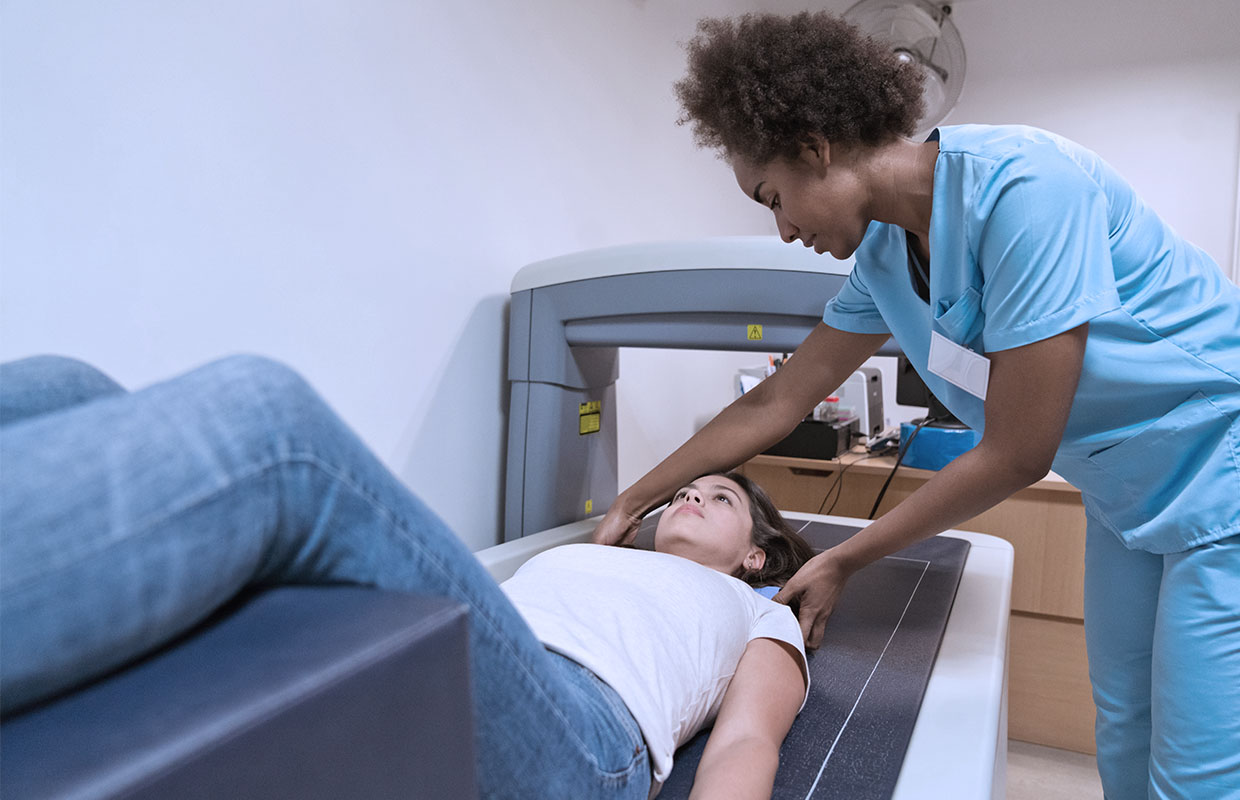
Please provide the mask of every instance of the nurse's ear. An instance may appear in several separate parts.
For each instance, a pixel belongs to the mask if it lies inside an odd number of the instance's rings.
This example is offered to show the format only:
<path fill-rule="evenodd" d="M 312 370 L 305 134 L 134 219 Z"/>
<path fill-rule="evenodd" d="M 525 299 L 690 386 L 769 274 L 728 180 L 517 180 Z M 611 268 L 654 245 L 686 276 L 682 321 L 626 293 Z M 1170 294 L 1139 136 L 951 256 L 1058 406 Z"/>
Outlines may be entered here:
<path fill-rule="evenodd" d="M 812 173 L 816 175 L 824 174 L 831 161 L 831 150 L 830 143 L 820 135 L 814 134 L 809 134 L 800 142 L 800 151 L 798 160 L 805 166 L 809 167 Z"/>

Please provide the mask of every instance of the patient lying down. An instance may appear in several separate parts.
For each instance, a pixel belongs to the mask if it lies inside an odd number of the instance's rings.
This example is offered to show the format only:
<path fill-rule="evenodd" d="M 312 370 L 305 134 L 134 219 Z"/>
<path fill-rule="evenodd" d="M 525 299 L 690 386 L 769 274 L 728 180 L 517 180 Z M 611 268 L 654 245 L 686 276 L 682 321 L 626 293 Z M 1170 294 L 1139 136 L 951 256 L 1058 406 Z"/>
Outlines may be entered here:
<path fill-rule="evenodd" d="M 741 474 L 706 475 L 678 491 L 657 525 L 654 551 L 582 543 L 553 548 L 529 560 L 502 588 L 547 648 L 589 669 L 616 692 L 636 721 L 649 751 L 653 795 L 671 771 L 674 751 L 712 721 L 714 725 L 696 774 L 692 797 L 770 797 L 782 742 L 806 697 L 808 680 L 803 639 L 793 611 L 754 590 L 758 587 L 782 585 L 814 552 L 788 525 L 763 491 Z"/>

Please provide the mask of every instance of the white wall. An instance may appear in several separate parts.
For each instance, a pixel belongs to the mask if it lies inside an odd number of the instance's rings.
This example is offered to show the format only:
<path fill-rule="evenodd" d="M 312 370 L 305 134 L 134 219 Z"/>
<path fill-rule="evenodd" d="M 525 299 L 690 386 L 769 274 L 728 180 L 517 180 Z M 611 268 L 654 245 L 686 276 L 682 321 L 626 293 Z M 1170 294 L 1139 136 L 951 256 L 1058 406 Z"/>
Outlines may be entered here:
<path fill-rule="evenodd" d="M 497 540 L 501 515 L 507 294 L 513 272 L 529 261 L 590 247 L 637 240 L 726 234 L 752 225 L 758 210 L 733 201 L 732 179 L 678 127 L 670 85 L 682 68 L 677 40 L 688 38 L 700 13 L 733 10 L 724 3 L 573 2 L 569 0 L 422 2 L 399 0 L 223 0 L 209 3 L 166 3 L 153 0 L 4 0 L 0 13 L 0 359 L 53 351 L 85 358 L 135 388 L 231 351 L 260 352 L 283 360 L 302 371 L 389 465 L 477 548 Z"/>
<path fill-rule="evenodd" d="M 1238 277 L 1235 255 L 1237 184 L 1240 137 L 1240 3 L 1230 0 L 1191 0 L 1174 4 L 1152 0 L 965 0 L 957 5 L 955 18 L 967 48 L 969 63 L 963 98 L 945 122 L 1025 123 L 1047 128 L 1082 143 L 1106 158 L 1179 233 L 1210 253 L 1227 274 Z"/>

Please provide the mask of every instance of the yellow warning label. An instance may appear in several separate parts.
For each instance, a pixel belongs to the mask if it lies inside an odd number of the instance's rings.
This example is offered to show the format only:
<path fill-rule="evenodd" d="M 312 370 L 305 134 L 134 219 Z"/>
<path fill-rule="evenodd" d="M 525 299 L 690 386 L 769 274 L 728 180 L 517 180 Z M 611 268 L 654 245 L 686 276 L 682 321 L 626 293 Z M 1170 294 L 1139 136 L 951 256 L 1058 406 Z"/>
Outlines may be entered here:
<path fill-rule="evenodd" d="M 592 513 L 592 500 L 588 498 L 585 502 L 585 513 L 588 515 Z"/>
<path fill-rule="evenodd" d="M 748 340 L 763 340 L 763 326 L 759 324 L 751 324 L 747 326 L 747 336 Z"/>
<path fill-rule="evenodd" d="M 584 435 L 594 433 L 599 431 L 601 427 L 601 401 L 591 401 L 579 404 L 579 435 Z"/>

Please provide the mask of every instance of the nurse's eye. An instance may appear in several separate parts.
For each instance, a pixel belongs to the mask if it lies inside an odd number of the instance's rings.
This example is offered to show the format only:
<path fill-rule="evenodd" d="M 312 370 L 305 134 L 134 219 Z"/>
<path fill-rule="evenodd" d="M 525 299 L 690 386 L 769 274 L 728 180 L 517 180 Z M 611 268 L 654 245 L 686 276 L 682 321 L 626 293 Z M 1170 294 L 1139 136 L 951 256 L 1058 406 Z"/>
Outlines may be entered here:
<path fill-rule="evenodd" d="M 781 207 L 780 199 L 778 195 L 774 195 L 771 199 L 769 206 L 772 211 L 776 210 L 776 209 Z"/>

